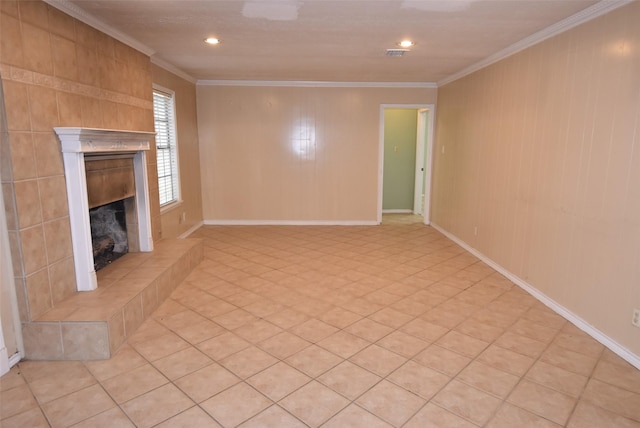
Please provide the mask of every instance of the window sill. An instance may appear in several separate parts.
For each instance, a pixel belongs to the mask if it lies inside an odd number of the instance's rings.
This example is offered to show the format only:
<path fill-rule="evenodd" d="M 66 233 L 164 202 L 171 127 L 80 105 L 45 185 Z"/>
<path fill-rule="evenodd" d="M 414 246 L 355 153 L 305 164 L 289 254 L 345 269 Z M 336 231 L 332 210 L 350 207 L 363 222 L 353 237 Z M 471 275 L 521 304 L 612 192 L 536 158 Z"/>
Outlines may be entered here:
<path fill-rule="evenodd" d="M 163 206 L 161 206 L 160 210 L 160 214 L 162 215 L 174 210 L 175 209 L 179 208 L 183 204 L 183 200 L 179 200 L 175 201 Z"/>

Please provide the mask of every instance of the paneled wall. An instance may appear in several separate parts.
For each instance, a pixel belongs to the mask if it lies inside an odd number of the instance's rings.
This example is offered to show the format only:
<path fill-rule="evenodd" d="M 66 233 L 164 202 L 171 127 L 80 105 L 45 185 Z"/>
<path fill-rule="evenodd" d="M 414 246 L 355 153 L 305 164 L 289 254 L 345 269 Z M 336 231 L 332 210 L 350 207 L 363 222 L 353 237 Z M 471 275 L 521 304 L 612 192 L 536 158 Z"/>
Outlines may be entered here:
<path fill-rule="evenodd" d="M 2 139 L 1 172 L 20 314 L 23 321 L 36 319 L 76 291 L 65 180 L 60 145 L 53 130 L 57 126 L 105 128 L 146 131 L 153 131 L 151 68 L 149 57 L 80 22 L 41 1 L 4 1 L 0 2 L 0 69 L 7 117 L 8 137 Z M 155 161 L 155 152 L 149 155 L 151 211 L 154 240 L 159 238 L 160 219 Z M 31 329 L 29 335 L 25 334 L 25 342 L 38 341 L 38 332 Z"/>
<path fill-rule="evenodd" d="M 640 356 L 640 329 L 631 326 L 632 308 L 640 308 L 640 21 L 640 1 L 628 5 L 543 42 L 475 73 L 439 88 L 438 101 L 432 218 L 434 222 L 499 264 L 634 353 Z"/>
<path fill-rule="evenodd" d="M 197 115 L 196 108 L 196 89 L 194 84 L 152 63 L 152 73 L 153 83 L 173 91 L 176 110 L 176 130 L 177 136 L 181 194 L 182 203 L 173 209 L 161 212 L 161 238 L 175 238 L 191 229 L 202 222 L 202 206 Z"/>
<path fill-rule="evenodd" d="M 436 89 L 414 88 L 227 86 L 199 86 L 197 88 L 204 220 L 217 221 L 346 222 L 376 222 L 378 206 L 378 172 L 381 104 L 435 104 Z"/>

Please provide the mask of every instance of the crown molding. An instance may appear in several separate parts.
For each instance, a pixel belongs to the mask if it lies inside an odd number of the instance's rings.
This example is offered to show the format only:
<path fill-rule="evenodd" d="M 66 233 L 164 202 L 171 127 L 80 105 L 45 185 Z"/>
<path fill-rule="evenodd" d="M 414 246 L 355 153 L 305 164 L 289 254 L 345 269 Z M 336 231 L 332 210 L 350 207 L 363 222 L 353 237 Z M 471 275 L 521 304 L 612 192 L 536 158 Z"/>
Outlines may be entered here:
<path fill-rule="evenodd" d="M 74 4 L 67 0 L 43 0 L 48 4 L 92 27 L 139 51 L 150 57 L 155 54 L 155 50 L 109 25 L 83 10 Z"/>
<path fill-rule="evenodd" d="M 489 56 L 478 62 L 437 82 L 437 86 L 442 86 L 452 82 L 499 61 L 545 40 L 605 14 L 613 10 L 632 2 L 634 0 L 601 0 L 601 1 L 579 12 L 529 36 L 494 54 Z"/>
<path fill-rule="evenodd" d="M 197 84 L 197 80 L 182 70 L 178 68 L 172 64 L 154 55 L 155 56 L 151 56 L 151 63 L 168 71 L 193 84 Z"/>
<path fill-rule="evenodd" d="M 279 87 L 352 87 L 375 88 L 436 88 L 439 86 L 434 82 L 350 82 L 316 81 L 272 81 L 250 80 L 198 80 L 196 85 L 203 86 L 248 86 Z"/>

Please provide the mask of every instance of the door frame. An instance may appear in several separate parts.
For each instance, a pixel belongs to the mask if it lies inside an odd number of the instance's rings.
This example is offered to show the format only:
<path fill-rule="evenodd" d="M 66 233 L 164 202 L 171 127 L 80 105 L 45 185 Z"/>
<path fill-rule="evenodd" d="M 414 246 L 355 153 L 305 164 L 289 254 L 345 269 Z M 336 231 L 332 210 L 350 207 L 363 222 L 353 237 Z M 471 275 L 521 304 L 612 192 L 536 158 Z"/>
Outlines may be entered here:
<path fill-rule="evenodd" d="M 384 113 L 386 109 L 415 109 L 419 115 L 421 110 L 425 110 L 429 112 L 426 123 L 427 129 L 426 136 L 425 151 L 427 158 L 425 166 L 425 181 L 423 215 L 424 224 L 430 224 L 431 190 L 433 163 L 433 141 L 435 117 L 435 104 L 381 104 L 379 115 L 379 129 L 378 176 L 378 193 L 377 222 L 379 225 L 382 221 L 384 162 Z"/>
<path fill-rule="evenodd" d="M 423 193 L 426 200 L 425 188 L 426 186 L 425 174 L 426 176 L 426 165 L 424 165 L 427 140 L 426 130 L 427 130 L 429 110 L 427 109 L 417 109 L 416 155 L 415 175 L 414 184 L 414 202 L 413 213 L 419 215 L 424 215 L 424 206 Z"/>
<path fill-rule="evenodd" d="M 2 325 L 2 321 L 0 318 L 0 376 L 8 372 L 10 368 L 19 362 L 24 356 L 24 346 L 22 336 L 21 324 L 19 316 L 12 264 L 10 246 L 8 236 L 3 194 L 1 187 L 0 189 L 0 299 L 3 299 L 2 305 L 4 310 L 9 309 L 10 313 L 10 317 L 4 319 L 9 321 L 9 325 Z M 7 349 L 7 344 L 5 341 L 4 333 L 9 330 L 13 333 L 12 338 L 16 343 L 11 343 L 11 348 L 17 348 L 17 352 L 9 355 Z"/>

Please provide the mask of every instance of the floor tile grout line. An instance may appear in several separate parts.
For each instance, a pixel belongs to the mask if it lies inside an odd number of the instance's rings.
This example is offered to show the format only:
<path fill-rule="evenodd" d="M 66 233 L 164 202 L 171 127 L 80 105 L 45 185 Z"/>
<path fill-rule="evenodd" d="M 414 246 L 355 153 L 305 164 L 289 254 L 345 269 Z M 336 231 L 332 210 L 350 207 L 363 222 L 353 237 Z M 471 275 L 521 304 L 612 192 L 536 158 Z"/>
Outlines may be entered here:
<path fill-rule="evenodd" d="M 606 348 L 603 348 L 600 352 L 596 361 L 591 370 L 589 375 L 585 383 L 581 389 L 580 393 L 576 399 L 576 401 L 573 406 L 567 420 L 567 425 L 571 421 L 576 411 L 578 406 L 580 403 L 589 384 L 594 377 L 593 377 L 600 362 L 604 354 Z M 602 408 L 594 403 L 590 403 L 598 408 Z"/>

